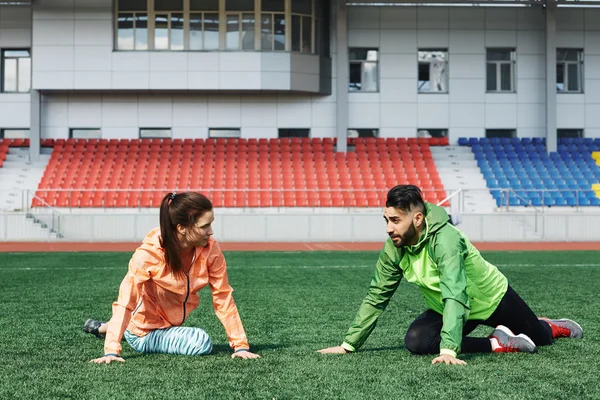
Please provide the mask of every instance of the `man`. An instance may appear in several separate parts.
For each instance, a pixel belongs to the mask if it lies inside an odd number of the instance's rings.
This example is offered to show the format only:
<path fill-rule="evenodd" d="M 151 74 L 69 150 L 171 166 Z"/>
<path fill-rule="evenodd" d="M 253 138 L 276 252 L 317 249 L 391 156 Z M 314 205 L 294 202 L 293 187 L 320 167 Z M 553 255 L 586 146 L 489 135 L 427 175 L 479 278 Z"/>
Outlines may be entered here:
<path fill-rule="evenodd" d="M 386 307 L 403 277 L 420 287 L 429 309 L 419 316 L 410 326 L 405 337 L 405 347 L 414 354 L 437 354 L 432 363 L 439 363 L 463 365 L 464 361 L 457 358 L 458 353 L 493 352 L 536 352 L 538 346 L 551 344 L 554 338 L 563 337 L 583 338 L 582 328 L 575 322 L 567 319 L 553 320 L 537 317 L 529 307 L 509 285 L 505 276 L 493 265 L 487 262 L 462 232 L 450 223 L 448 215 L 443 208 L 423 201 L 420 189 L 412 185 L 398 185 L 388 192 L 384 217 L 389 238 L 381 251 L 368 292 L 357 313 L 353 323 L 345 335 L 343 345 L 319 350 L 322 354 L 354 352 L 363 344 L 376 325 L 377 320 Z M 496 327 L 489 338 L 478 338 L 466 336 L 480 324 Z"/>

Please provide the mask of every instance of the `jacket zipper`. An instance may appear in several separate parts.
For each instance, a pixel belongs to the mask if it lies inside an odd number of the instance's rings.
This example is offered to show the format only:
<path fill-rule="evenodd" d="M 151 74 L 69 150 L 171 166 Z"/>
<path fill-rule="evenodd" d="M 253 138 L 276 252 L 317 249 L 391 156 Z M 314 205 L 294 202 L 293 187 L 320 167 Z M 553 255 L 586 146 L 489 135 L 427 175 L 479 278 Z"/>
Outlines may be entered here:
<path fill-rule="evenodd" d="M 190 283 L 189 274 L 186 274 L 187 282 L 187 290 L 185 299 L 183 305 L 183 317 L 182 321 L 180 325 L 181 325 L 185 322 L 186 318 L 186 304 L 188 300 L 189 296 L 190 288 Z"/>
<path fill-rule="evenodd" d="M 190 291 L 190 280 L 189 275 L 196 259 L 196 249 L 194 249 L 194 253 L 190 267 L 190 268 L 186 274 L 187 284 L 187 288 L 186 295 L 185 299 L 183 303 L 183 317 L 182 321 L 180 325 L 181 325 L 185 322 L 186 318 L 186 305 L 189 297 Z"/>

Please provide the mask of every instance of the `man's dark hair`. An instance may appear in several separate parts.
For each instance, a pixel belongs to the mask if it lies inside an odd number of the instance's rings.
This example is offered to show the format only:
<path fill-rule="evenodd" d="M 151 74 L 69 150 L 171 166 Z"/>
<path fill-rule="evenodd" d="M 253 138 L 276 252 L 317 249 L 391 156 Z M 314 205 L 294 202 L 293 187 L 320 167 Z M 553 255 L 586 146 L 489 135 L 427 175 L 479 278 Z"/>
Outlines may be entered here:
<path fill-rule="evenodd" d="M 393 207 L 401 210 L 407 213 L 414 207 L 418 208 L 425 215 L 426 210 L 421 190 L 417 186 L 411 185 L 397 185 L 388 192 L 387 198 L 385 206 L 388 207 Z"/>

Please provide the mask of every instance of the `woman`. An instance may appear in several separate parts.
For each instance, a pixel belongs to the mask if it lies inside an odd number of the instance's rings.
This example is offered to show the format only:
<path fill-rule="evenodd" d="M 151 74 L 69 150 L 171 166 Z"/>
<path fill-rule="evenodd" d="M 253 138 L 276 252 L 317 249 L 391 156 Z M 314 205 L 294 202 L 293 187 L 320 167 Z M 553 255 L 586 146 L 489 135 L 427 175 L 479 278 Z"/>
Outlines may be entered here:
<path fill-rule="evenodd" d="M 216 241 L 211 237 L 213 233 L 211 225 L 214 220 L 213 206 L 209 199 L 198 193 L 187 192 L 179 194 L 171 193 L 163 198 L 160 209 L 160 227 L 151 231 L 134 254 L 129 264 L 129 270 L 121 284 L 117 301 L 113 305 L 113 316 L 107 324 L 89 319 L 86 323 L 83 330 L 99 337 L 105 337 L 104 356 L 90 361 L 96 363 L 125 362 L 119 355 L 122 349 L 120 343 L 123 336 L 134 350 L 145 353 L 161 353 L 187 355 L 203 355 L 212 352 L 212 342 L 207 333 L 199 328 L 181 327 L 189 313 L 199 305 L 198 292 L 208 284 L 211 288 L 215 313 L 225 328 L 231 346 L 234 351 L 232 358 L 250 359 L 261 357 L 251 352 L 232 294 L 233 290 L 228 282 L 225 259 Z"/>

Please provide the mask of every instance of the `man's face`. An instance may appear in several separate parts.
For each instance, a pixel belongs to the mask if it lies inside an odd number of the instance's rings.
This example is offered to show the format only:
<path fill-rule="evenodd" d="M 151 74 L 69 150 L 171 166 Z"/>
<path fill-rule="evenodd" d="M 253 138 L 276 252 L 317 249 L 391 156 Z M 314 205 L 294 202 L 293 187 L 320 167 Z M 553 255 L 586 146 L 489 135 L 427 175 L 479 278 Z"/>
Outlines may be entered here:
<path fill-rule="evenodd" d="M 386 207 L 384 211 L 384 218 L 386 222 L 386 231 L 393 241 L 395 247 L 399 248 L 408 245 L 413 245 L 417 242 L 420 232 L 417 228 L 416 224 L 421 225 L 423 218 L 423 214 L 419 211 L 412 210 L 408 213 L 402 210 L 392 207 Z"/>

